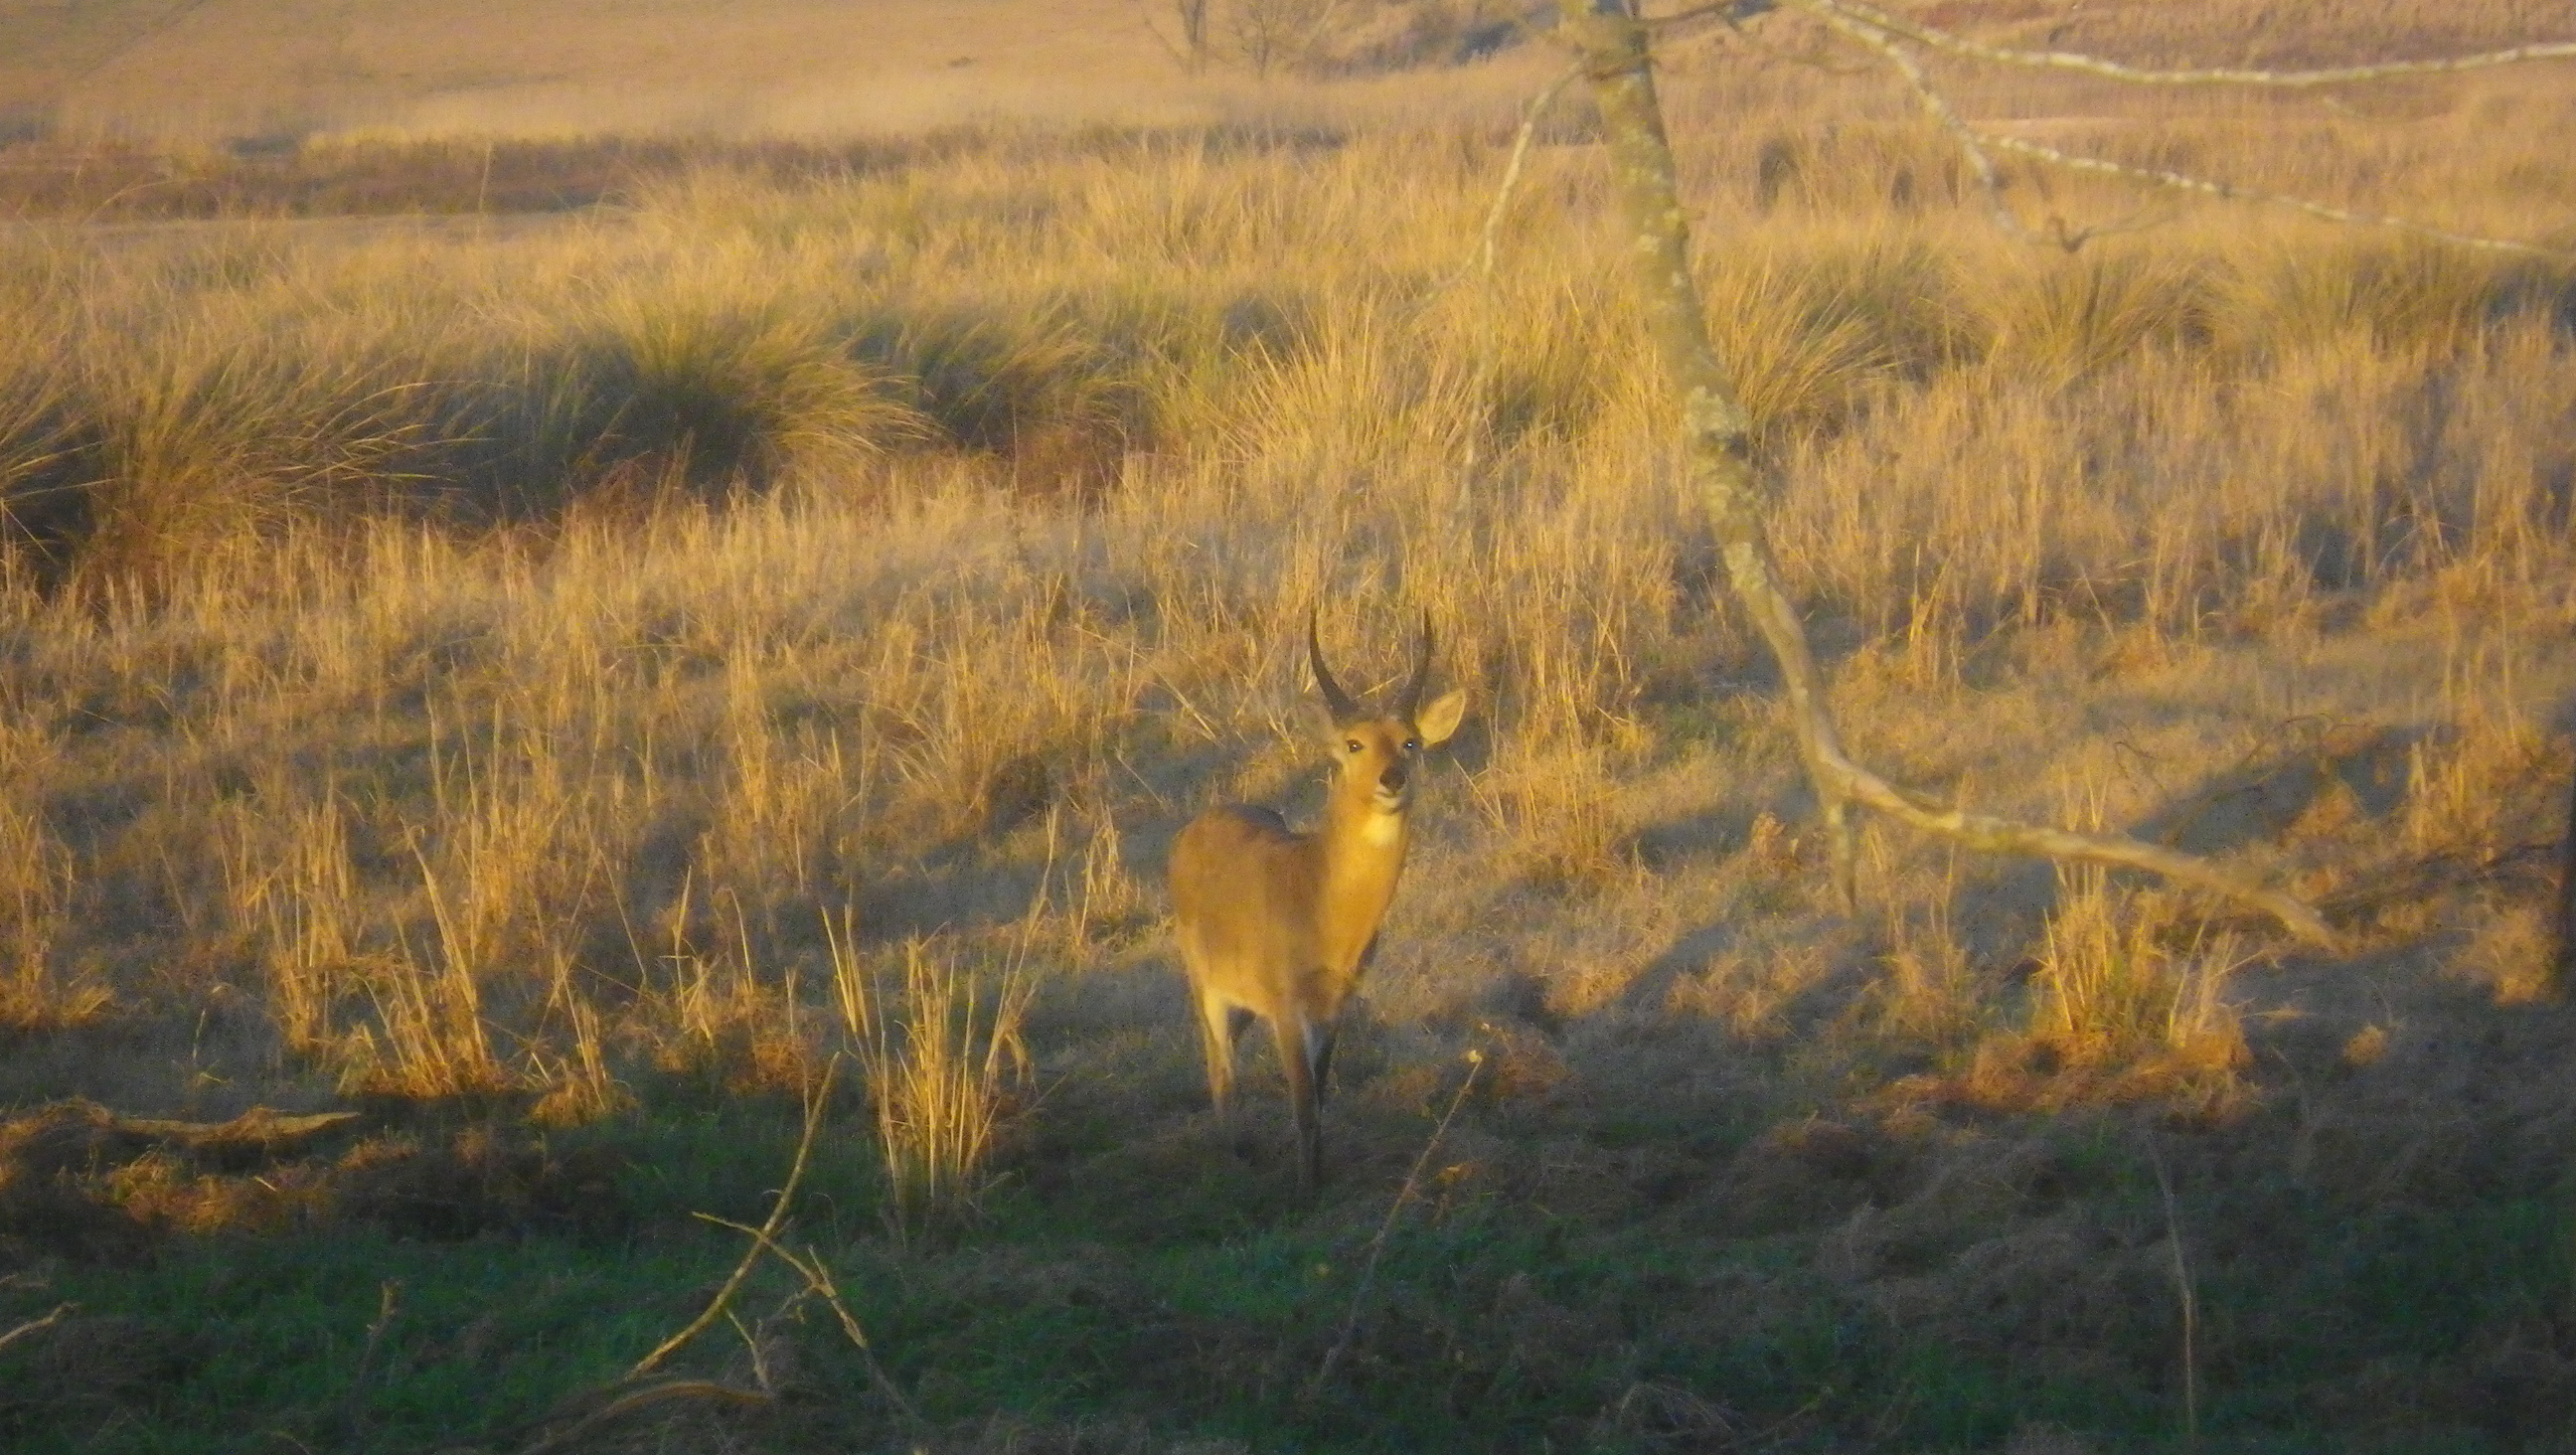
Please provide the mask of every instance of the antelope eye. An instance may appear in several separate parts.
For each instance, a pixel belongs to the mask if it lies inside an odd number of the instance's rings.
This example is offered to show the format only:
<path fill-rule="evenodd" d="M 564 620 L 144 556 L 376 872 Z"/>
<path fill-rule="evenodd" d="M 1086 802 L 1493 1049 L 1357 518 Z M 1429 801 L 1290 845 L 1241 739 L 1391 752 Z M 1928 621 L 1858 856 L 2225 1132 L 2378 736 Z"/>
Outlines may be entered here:
<path fill-rule="evenodd" d="M 1407 752 L 1415 752 L 1420 750 L 1419 739 L 1409 738 L 1403 742 L 1403 749 Z"/>
<path fill-rule="evenodd" d="M 1346 740 L 1346 750 L 1353 755 L 1363 752 L 1363 745 L 1358 739 Z"/>

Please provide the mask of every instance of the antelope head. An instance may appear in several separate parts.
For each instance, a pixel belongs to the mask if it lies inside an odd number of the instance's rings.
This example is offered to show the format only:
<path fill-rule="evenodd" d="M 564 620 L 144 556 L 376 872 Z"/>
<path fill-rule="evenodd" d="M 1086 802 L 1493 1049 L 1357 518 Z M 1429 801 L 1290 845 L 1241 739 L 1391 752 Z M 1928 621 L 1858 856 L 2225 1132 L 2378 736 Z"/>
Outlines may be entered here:
<path fill-rule="evenodd" d="M 1316 618 L 1310 614 L 1309 635 L 1310 663 L 1331 721 L 1331 743 L 1336 771 L 1334 798 L 1336 811 L 1364 807 L 1380 818 L 1399 819 L 1409 805 L 1415 765 L 1425 749 L 1444 743 L 1460 724 L 1466 701 L 1463 689 L 1451 690 L 1426 706 L 1420 701 L 1429 679 L 1434 642 L 1426 613 L 1408 681 L 1388 712 L 1379 715 L 1354 699 L 1336 682 L 1322 649 Z"/>

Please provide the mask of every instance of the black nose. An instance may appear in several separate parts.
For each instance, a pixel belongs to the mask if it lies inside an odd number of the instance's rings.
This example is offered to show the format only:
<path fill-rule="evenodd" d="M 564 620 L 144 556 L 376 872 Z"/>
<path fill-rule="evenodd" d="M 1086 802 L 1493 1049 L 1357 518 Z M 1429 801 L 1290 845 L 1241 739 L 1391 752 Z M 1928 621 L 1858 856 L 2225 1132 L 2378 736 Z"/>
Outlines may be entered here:
<path fill-rule="evenodd" d="M 1388 794 L 1403 792 L 1408 779 L 1408 765 L 1400 760 L 1382 772 L 1380 780 L 1380 788 Z"/>

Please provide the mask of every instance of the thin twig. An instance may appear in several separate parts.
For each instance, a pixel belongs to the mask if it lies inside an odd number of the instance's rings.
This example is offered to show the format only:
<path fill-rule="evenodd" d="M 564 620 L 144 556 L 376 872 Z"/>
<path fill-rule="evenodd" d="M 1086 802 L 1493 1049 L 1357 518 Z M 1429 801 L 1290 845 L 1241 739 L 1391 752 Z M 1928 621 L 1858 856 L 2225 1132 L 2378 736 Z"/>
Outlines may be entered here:
<path fill-rule="evenodd" d="M 2019 217 L 2005 199 L 2002 179 L 1978 134 L 1967 126 L 1910 53 L 1890 39 L 1885 30 L 1848 18 L 1838 8 L 1828 7 L 1813 12 L 1829 27 L 1878 52 L 1902 77 L 1920 105 L 1960 147 L 1976 177 L 1994 219 L 2004 231 L 2025 241 L 2037 237 Z"/>
<path fill-rule="evenodd" d="M 0 1350 L 11 1344 L 55 1325 L 77 1308 L 77 1304 L 67 1302 L 59 1305 L 48 1313 L 38 1318 L 24 1322 L 0 1334 Z"/>
<path fill-rule="evenodd" d="M 802 1133 L 790 1172 L 763 1225 L 764 1241 L 783 1225 L 806 1167 L 841 1061 L 837 1052 L 827 1065 L 819 1085 L 807 1098 Z M 631 1368 L 624 1377 L 631 1381 L 651 1372 L 661 1361 L 696 1337 L 722 1316 L 759 1257 L 759 1248 L 756 1244 L 743 1258 L 706 1307 L 691 1323 L 670 1337 Z"/>
<path fill-rule="evenodd" d="M 760 1342 L 749 1326 L 745 1325 L 735 1312 L 728 1310 L 724 1317 L 743 1342 L 747 1356 L 751 1363 L 754 1383 L 764 1392 L 775 1393 L 774 1386 L 768 1372 L 766 1357 Z M 790 1300 L 791 1307 L 796 1300 Z"/>
<path fill-rule="evenodd" d="M 2576 259 L 2576 253 L 2508 240 L 2457 232 L 2394 216 L 2356 212 L 2288 194 L 2273 193 L 2168 170 L 2135 166 L 2067 152 L 2025 139 L 1981 133 L 1967 124 L 1933 84 L 1919 62 L 1893 38 L 1900 34 L 1913 38 L 1913 32 L 1853 13 L 1867 8 L 1827 2 L 1808 7 L 1800 0 L 1791 0 L 1841 34 L 1878 52 L 1898 71 L 1923 108 L 1958 145 L 1971 166 L 1999 226 L 2022 241 L 2044 240 L 2011 209 L 1989 149 L 1999 149 L 2072 170 L 2096 172 L 2226 199 L 2288 207 L 2337 222 L 2399 231 L 2459 246 L 2563 260 Z M 2068 247 L 2094 234 L 2089 228 L 2070 238 L 2062 234 L 2053 241 Z"/>
<path fill-rule="evenodd" d="M 368 1327 L 360 1358 L 339 1412 L 339 1422 L 343 1438 L 353 1440 L 363 1419 L 366 1387 L 385 1337 L 399 1310 L 400 1280 L 386 1279 L 380 1285 L 379 1311 Z"/>
<path fill-rule="evenodd" d="M 2183 1382 L 2186 1452 L 2197 1452 L 2200 1448 L 2196 1347 L 2197 1305 L 2196 1294 L 2186 1257 L 2171 1181 L 2152 1129 L 2146 1133 L 2146 1145 L 2162 1201 L 2181 1316 L 2181 1370 Z"/>
<path fill-rule="evenodd" d="M 775 1241 L 770 1230 L 758 1229 L 702 1212 L 694 1215 L 702 1220 L 746 1234 L 754 1240 L 754 1251 L 767 1251 L 805 1278 L 809 1291 L 822 1298 L 834 1312 L 845 1335 L 860 1354 L 872 1380 L 884 1397 L 907 1419 L 917 1424 L 921 1417 L 879 1363 L 861 1325 L 842 1298 L 821 1257 L 811 1247 L 802 1257 Z"/>
<path fill-rule="evenodd" d="M 2459 246 L 2564 261 L 2576 261 L 2576 252 L 2516 241 L 2461 233 L 2390 215 L 2357 212 L 2290 195 L 2269 192 L 2157 168 L 2142 167 L 2067 152 L 2019 138 L 1977 134 L 1979 143 L 2073 170 L 2095 172 L 2231 200 L 2286 207 L 2340 223 L 2398 231 Z"/>
<path fill-rule="evenodd" d="M 1498 234 L 1533 141 L 1537 125 L 1565 87 L 1583 74 L 1579 64 L 1567 68 L 1533 96 L 1518 127 L 1507 165 L 1482 227 L 1477 263 L 1470 266 L 1484 278 L 1491 279 L 1495 267 Z M 1461 278 L 1469 270 L 1461 269 Z"/>
<path fill-rule="evenodd" d="M 2418 75 L 2452 73 L 2539 60 L 2576 58 L 2576 41 L 2546 42 L 2460 56 L 2307 70 L 2275 70 L 2255 68 L 2142 68 L 2078 52 L 2031 51 L 1988 45 L 1945 30 L 1900 17 L 1858 0 L 1777 0 L 1781 4 L 1829 21 L 1837 15 L 1918 43 L 1972 59 L 2026 68 L 2077 71 L 2135 84 L 2189 86 L 2226 85 L 2299 89 Z"/>
<path fill-rule="evenodd" d="M 1401 1185 L 1371 1243 L 1344 1322 L 1337 1337 L 1305 1390 L 1309 1402 L 1319 1394 L 1353 1341 L 1380 1259 L 1401 1211 L 1413 1197 L 1423 1172 L 1482 1067 L 1482 1050 L 1470 1050 L 1467 1056 L 1469 1069 L 1453 1098 Z"/>

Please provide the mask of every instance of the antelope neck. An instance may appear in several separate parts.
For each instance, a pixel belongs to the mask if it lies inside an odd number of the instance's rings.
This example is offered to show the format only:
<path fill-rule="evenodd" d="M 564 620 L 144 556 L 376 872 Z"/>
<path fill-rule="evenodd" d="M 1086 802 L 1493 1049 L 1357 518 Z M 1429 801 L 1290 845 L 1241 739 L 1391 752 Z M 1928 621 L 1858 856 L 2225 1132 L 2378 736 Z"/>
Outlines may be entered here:
<path fill-rule="evenodd" d="M 1371 880 L 1383 880 L 1384 892 L 1391 894 L 1393 882 L 1402 868 L 1407 838 L 1406 811 L 1382 812 L 1370 798 L 1336 795 L 1330 805 L 1322 839 L 1326 879 L 1333 884 L 1356 887 Z"/>

